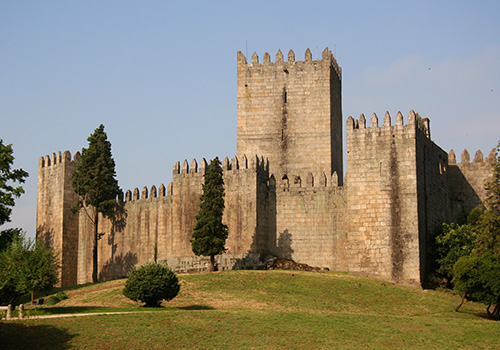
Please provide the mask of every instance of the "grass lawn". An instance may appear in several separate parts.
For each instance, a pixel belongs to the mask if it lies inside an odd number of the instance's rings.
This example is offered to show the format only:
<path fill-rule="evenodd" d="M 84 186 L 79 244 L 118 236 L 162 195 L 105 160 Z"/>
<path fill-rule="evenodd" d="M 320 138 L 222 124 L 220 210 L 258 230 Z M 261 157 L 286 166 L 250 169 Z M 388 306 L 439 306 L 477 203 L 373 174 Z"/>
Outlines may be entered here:
<path fill-rule="evenodd" d="M 27 310 L 30 315 L 41 314 L 120 311 L 137 311 L 132 314 L 106 315 L 0 322 L 0 347 L 20 349 L 72 349 L 76 348 L 103 349 L 187 349 L 191 348 L 240 349 L 406 349 L 499 349 L 500 322 L 487 319 L 484 304 L 466 303 L 458 314 L 452 311 L 460 299 L 456 296 L 434 291 L 423 291 L 417 288 L 393 285 L 389 282 L 341 273 L 315 273 L 283 271 L 228 271 L 211 274 L 180 275 L 181 293 L 162 308 L 150 309 L 142 308 L 121 295 L 124 280 L 64 289 L 69 298 L 54 306 Z"/>

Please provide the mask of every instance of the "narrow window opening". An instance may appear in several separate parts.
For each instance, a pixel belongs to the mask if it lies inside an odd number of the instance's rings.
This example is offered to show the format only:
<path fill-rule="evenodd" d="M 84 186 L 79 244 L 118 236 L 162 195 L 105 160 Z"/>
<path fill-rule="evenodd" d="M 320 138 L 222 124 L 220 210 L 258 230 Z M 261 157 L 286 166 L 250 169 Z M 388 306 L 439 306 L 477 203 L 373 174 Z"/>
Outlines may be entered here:
<path fill-rule="evenodd" d="M 283 97 L 284 103 L 287 103 L 287 93 L 285 90 Z"/>

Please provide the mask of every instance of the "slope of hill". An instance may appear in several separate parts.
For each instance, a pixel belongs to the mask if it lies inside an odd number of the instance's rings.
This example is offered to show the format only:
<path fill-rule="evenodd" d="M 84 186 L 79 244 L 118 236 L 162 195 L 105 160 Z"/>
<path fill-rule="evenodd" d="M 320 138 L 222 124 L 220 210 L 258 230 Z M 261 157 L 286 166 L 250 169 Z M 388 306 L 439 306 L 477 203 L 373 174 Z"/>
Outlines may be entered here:
<path fill-rule="evenodd" d="M 121 348 L 149 348 L 285 349 L 412 348 L 439 349 L 474 348 L 497 348 L 500 323 L 486 318 L 483 304 L 466 303 L 458 314 L 452 311 L 460 299 L 450 294 L 397 285 L 375 279 L 334 272 L 321 273 L 277 271 L 230 271 L 211 274 L 180 275 L 181 291 L 177 298 L 158 309 L 141 308 L 120 294 L 126 280 L 120 280 L 65 289 L 68 298 L 54 307 L 39 309 L 37 313 L 60 313 L 118 311 L 138 311 L 132 314 L 31 320 L 0 323 L 0 339 L 10 346 L 17 348 L 30 348 L 31 339 L 38 344 L 37 348 L 91 348 L 98 349 Z"/>

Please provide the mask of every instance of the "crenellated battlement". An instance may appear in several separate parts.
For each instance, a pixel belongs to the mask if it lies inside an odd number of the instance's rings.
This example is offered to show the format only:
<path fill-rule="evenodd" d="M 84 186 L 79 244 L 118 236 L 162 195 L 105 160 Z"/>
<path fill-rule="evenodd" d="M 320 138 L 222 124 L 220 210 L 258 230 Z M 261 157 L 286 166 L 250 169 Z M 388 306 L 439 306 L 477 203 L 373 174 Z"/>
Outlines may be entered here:
<path fill-rule="evenodd" d="M 306 189 L 315 189 L 333 187 L 339 187 L 339 178 L 337 173 L 335 172 L 330 176 L 322 172 L 315 175 L 310 172 L 304 176 L 302 175 L 295 175 L 285 174 L 281 176 L 276 181 L 276 177 L 272 174 L 269 179 L 269 186 L 275 186 L 283 190 Z"/>
<path fill-rule="evenodd" d="M 62 153 L 58 150 L 57 154 L 53 152 L 51 156 L 48 155 L 40 157 L 39 162 L 39 168 L 49 167 L 52 166 L 56 166 L 59 164 L 67 162 L 74 162 L 78 163 L 80 159 L 80 152 L 78 151 L 75 153 L 73 158 L 72 159 L 71 152 L 67 150 Z"/>
<path fill-rule="evenodd" d="M 496 150 L 494 147 L 489 153 L 488 157 L 484 158 L 484 156 L 481 150 L 477 150 L 475 154 L 474 158 L 472 162 L 470 160 L 470 154 L 468 150 L 464 149 L 461 154 L 461 162 L 457 164 L 455 150 L 451 149 L 448 155 L 448 163 L 452 165 L 480 164 L 487 163 L 491 164 L 495 162 L 496 156 Z"/>
<path fill-rule="evenodd" d="M 172 195 L 173 191 L 173 185 L 171 181 L 168 186 L 169 187 L 165 187 L 163 183 L 157 189 L 155 185 L 151 186 L 149 191 L 147 186 L 143 187 L 142 192 L 137 187 L 132 191 L 128 189 L 125 193 L 125 197 L 121 196 L 124 202 L 128 202 L 132 201 L 149 199 L 162 198 L 167 197 Z"/>
<path fill-rule="evenodd" d="M 340 79 L 341 79 L 341 68 L 330 50 L 326 47 L 322 53 L 322 56 L 320 60 L 313 60 L 311 52 L 309 48 L 306 49 L 304 56 L 304 61 L 295 61 L 295 54 L 293 50 L 289 50 L 287 57 L 287 61 L 284 61 L 283 51 L 279 50 L 276 54 L 274 63 L 271 60 L 271 55 L 267 52 L 264 53 L 262 62 L 260 62 L 258 54 L 254 52 L 251 57 L 251 63 L 247 63 L 247 60 L 244 54 L 239 50 L 237 54 L 238 62 L 238 66 L 251 65 L 253 66 L 260 65 L 272 67 L 283 66 L 282 68 L 286 71 L 286 66 L 292 66 L 296 64 L 303 65 L 301 64 L 321 63 L 325 63 L 332 66 Z"/>
<path fill-rule="evenodd" d="M 379 124 L 379 119 L 375 112 L 373 113 L 371 119 L 371 126 L 368 128 L 364 114 L 361 114 L 359 119 L 355 119 L 351 116 L 348 117 L 346 123 L 346 128 L 348 133 L 353 130 L 361 130 L 365 129 L 368 130 L 379 129 L 380 132 L 385 128 L 392 127 L 401 128 L 406 126 L 415 128 L 415 130 L 420 130 L 426 137 L 430 139 L 430 120 L 427 118 L 421 118 L 419 114 L 411 110 L 408 115 L 408 122 L 405 126 L 402 113 L 399 110 L 396 117 L 396 123 L 392 125 L 391 116 L 387 110 L 384 116 L 383 123 L 380 127 Z"/>
<path fill-rule="evenodd" d="M 227 156 L 222 162 L 222 168 L 225 174 L 232 174 L 240 170 L 266 171 L 268 168 L 268 160 L 257 156 L 251 157 L 250 162 L 244 154 L 239 158 L 236 156 L 230 160 Z M 174 191 L 174 186 L 173 182 L 170 182 L 167 188 L 162 183 L 158 188 L 158 190 L 154 184 L 149 190 L 147 186 L 145 186 L 141 190 L 137 187 L 133 190 L 126 190 L 123 201 L 128 202 L 140 200 L 160 198 L 172 196 Z M 185 159 L 182 164 L 178 160 L 173 167 L 173 176 L 181 178 L 199 177 L 201 181 L 207 170 L 210 165 L 203 157 L 199 164 L 194 158 L 189 165 L 187 160 Z"/>

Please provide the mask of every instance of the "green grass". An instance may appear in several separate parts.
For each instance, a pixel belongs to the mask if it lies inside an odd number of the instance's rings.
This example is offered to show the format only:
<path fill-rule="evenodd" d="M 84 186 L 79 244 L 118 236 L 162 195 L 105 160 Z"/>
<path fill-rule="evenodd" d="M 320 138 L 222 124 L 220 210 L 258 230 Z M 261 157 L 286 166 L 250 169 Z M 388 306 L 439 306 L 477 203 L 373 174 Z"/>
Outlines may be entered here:
<path fill-rule="evenodd" d="M 131 349 L 187 349 L 191 348 L 240 349 L 355 349 L 360 348 L 379 349 L 488 349 L 499 348 L 498 341 L 500 322 L 487 319 L 483 304 L 466 303 L 458 313 L 452 312 L 460 298 L 449 294 L 396 285 L 384 281 L 341 273 L 314 273 L 279 271 L 229 271 L 220 273 L 179 276 L 182 284 L 180 295 L 162 308 L 152 309 L 143 308 L 121 296 L 124 280 L 65 289 L 68 299 L 52 307 L 39 307 L 28 312 L 43 314 L 124 311 L 138 311 L 132 314 L 91 316 L 4 322 L 0 323 L 0 338 L 8 348 L 27 349 L 36 344 L 37 349 L 66 349 L 81 348 L 104 349 L 124 348 Z"/>

